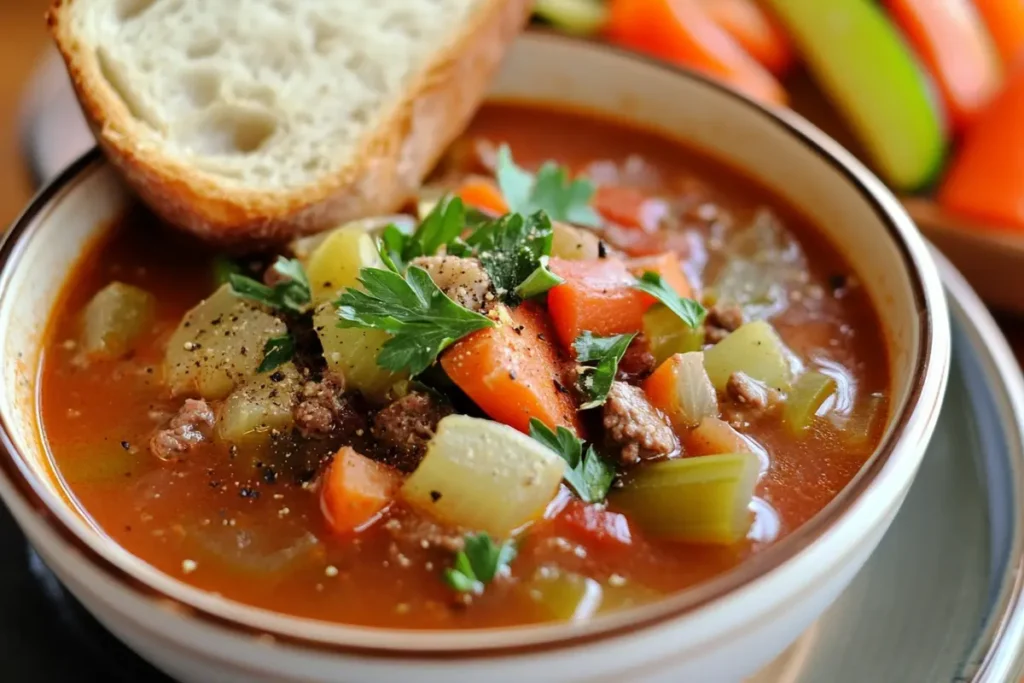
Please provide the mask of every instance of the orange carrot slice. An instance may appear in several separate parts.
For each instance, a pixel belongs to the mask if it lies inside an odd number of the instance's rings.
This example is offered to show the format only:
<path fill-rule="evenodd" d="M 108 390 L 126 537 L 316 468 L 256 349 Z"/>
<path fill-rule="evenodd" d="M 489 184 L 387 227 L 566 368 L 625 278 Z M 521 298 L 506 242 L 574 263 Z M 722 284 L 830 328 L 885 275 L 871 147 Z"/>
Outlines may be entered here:
<path fill-rule="evenodd" d="M 465 204 L 486 211 L 501 215 L 508 214 L 508 206 L 498 187 L 489 180 L 481 178 L 470 178 L 461 185 L 457 193 Z"/>
<path fill-rule="evenodd" d="M 561 425 L 579 434 L 576 406 L 569 392 L 565 387 L 567 359 L 560 355 L 554 341 L 554 333 L 544 309 L 531 301 L 508 312 L 508 319 L 495 327 L 478 331 L 457 342 L 441 356 L 441 365 L 453 382 L 493 419 L 529 434 L 529 419 L 537 418 L 553 429 Z"/>
<path fill-rule="evenodd" d="M 321 509 L 331 529 L 342 534 L 358 532 L 373 522 L 392 501 L 402 481 L 401 473 L 366 457 L 346 445 L 337 452 L 324 477 L 321 492 Z"/>
<path fill-rule="evenodd" d="M 702 5 L 708 16 L 720 26 L 755 59 L 776 76 L 783 76 L 794 64 L 794 50 L 786 34 L 781 27 L 752 0 L 703 0 Z"/>

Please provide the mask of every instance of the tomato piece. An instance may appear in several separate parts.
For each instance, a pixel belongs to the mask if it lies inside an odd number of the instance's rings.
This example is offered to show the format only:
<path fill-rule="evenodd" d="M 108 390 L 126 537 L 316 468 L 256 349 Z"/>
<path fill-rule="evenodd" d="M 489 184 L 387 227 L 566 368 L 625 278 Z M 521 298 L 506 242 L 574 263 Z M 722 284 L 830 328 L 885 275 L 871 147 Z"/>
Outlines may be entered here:
<path fill-rule="evenodd" d="M 587 546 L 596 545 L 612 548 L 621 548 L 633 544 L 633 537 L 627 517 L 620 513 L 610 511 L 599 506 L 585 503 L 578 500 L 573 500 L 567 504 L 560 514 L 554 519 L 554 529 L 559 535 Z"/>

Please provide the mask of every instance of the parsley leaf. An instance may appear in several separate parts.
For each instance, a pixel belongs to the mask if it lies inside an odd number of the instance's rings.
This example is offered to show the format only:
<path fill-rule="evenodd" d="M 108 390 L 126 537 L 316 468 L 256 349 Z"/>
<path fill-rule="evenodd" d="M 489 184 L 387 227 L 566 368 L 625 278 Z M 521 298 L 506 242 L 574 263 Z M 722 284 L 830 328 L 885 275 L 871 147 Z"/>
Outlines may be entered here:
<path fill-rule="evenodd" d="M 600 225 L 600 219 L 590 204 L 595 191 L 593 183 L 583 177 L 570 181 L 566 169 L 552 162 L 544 163 L 535 176 L 514 164 L 508 145 L 502 145 L 497 152 L 496 173 L 498 183 L 511 213 L 531 214 L 540 210 L 546 212 L 552 220 L 568 222 L 583 226 L 596 227 Z"/>
<path fill-rule="evenodd" d="M 552 225 L 546 214 L 539 211 L 529 216 L 513 213 L 480 226 L 466 239 L 466 244 L 475 251 L 477 257 L 489 276 L 497 294 L 508 303 L 515 303 L 518 298 L 516 291 L 543 263 L 542 259 L 550 253 L 552 241 Z"/>
<path fill-rule="evenodd" d="M 485 584 L 491 582 L 504 567 L 508 566 L 518 553 L 514 541 L 508 540 L 501 544 L 496 544 L 486 532 L 477 534 L 467 534 L 464 539 L 464 550 L 457 553 L 452 567 L 445 570 L 444 575 L 446 581 L 455 591 L 481 593 Z"/>
<path fill-rule="evenodd" d="M 264 355 L 263 359 L 258 367 L 257 372 L 262 373 L 271 371 L 292 359 L 295 351 L 295 345 L 294 340 L 291 335 L 285 334 L 280 336 L 270 338 L 264 346 L 263 351 Z"/>
<path fill-rule="evenodd" d="M 434 255 L 442 248 L 458 239 L 467 223 L 466 211 L 461 198 L 446 196 L 441 198 L 412 234 L 406 234 L 393 224 L 386 227 L 382 233 L 379 249 L 382 258 L 387 266 L 392 270 L 399 273 L 404 272 L 411 260 L 417 257 Z"/>
<path fill-rule="evenodd" d="M 539 260 L 540 264 L 515 290 L 516 295 L 524 299 L 532 298 L 544 293 L 556 286 L 563 283 L 564 279 L 559 276 L 548 269 L 548 256 L 541 256 Z"/>
<path fill-rule="evenodd" d="M 445 295 L 422 268 L 415 266 L 409 268 L 404 277 L 392 271 L 378 268 L 362 268 L 359 279 L 364 289 L 346 288 L 336 303 L 341 326 L 384 330 L 393 336 L 383 346 L 377 358 L 378 365 L 393 371 L 408 370 L 413 376 L 427 369 L 447 346 L 471 332 L 496 325 L 491 319 L 460 306 Z"/>
<path fill-rule="evenodd" d="M 579 408 L 590 409 L 603 405 L 616 375 L 619 363 L 636 333 L 623 334 L 606 337 L 595 337 L 590 331 L 584 331 L 573 343 L 579 363 L 592 363 L 596 362 L 596 366 L 581 368 L 579 374 L 579 388 L 589 400 Z"/>
<path fill-rule="evenodd" d="M 530 418 L 530 437 L 551 449 L 566 461 L 569 467 L 565 472 L 564 479 L 576 492 L 583 501 L 589 503 L 596 503 L 605 499 L 613 481 L 615 472 L 613 466 L 597 454 L 593 446 L 589 446 L 584 455 L 582 442 L 570 430 L 560 426 L 554 432 L 537 418 Z"/>
<path fill-rule="evenodd" d="M 687 325 L 692 328 L 698 327 L 703 321 L 707 311 L 700 303 L 695 300 L 679 296 L 670 286 L 666 284 L 660 274 L 647 270 L 633 286 L 636 289 L 652 295 L 672 311 Z"/>
<path fill-rule="evenodd" d="M 286 312 L 298 314 L 303 312 L 312 300 L 310 285 L 304 269 L 298 260 L 279 257 L 272 268 L 285 279 L 271 287 L 247 276 L 236 273 L 228 273 L 228 280 L 232 293 L 241 298 L 250 300 Z"/>

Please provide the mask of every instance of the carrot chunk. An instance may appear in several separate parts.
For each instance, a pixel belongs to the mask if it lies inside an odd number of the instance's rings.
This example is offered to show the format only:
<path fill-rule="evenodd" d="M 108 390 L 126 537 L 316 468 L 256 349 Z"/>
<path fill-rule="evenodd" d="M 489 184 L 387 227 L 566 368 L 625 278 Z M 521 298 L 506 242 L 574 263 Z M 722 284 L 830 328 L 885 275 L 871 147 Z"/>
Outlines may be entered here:
<path fill-rule="evenodd" d="M 632 544 L 633 537 L 627 518 L 623 514 L 610 511 L 594 505 L 575 500 L 569 502 L 559 515 L 554 520 L 554 528 L 558 534 L 574 541 L 588 545 L 597 545 L 609 548 L 621 548 Z"/>
<path fill-rule="evenodd" d="M 498 326 L 478 331 L 457 342 L 441 356 L 441 365 L 453 382 L 493 419 L 529 434 L 529 419 L 537 418 L 553 429 L 561 425 L 579 434 L 579 425 L 574 402 L 564 385 L 568 360 L 561 356 L 554 342 L 554 333 L 543 308 L 532 302 L 526 302 L 508 312 L 508 319 Z"/>
<path fill-rule="evenodd" d="M 402 480 L 401 473 L 364 456 L 347 446 L 340 449 L 334 457 L 323 480 L 321 492 L 321 509 L 331 529 L 340 534 L 358 532 L 374 521 L 377 517 L 393 500 Z"/>
<path fill-rule="evenodd" d="M 479 209 L 492 212 L 499 215 L 508 214 L 508 206 L 498 187 L 491 181 L 481 178 L 470 178 L 461 185 L 457 192 L 458 195 L 466 205 L 475 207 Z"/>
<path fill-rule="evenodd" d="M 613 258 L 585 261 L 570 261 L 552 258 L 548 266 L 565 281 L 548 292 L 548 308 L 560 340 L 566 348 L 570 348 L 575 339 L 586 329 L 599 337 L 641 331 L 643 313 L 656 302 L 654 298 L 633 288 L 636 277 L 646 271 L 658 272 L 681 296 L 690 296 L 692 291 L 675 254 L 667 253 L 652 257 L 633 259 L 626 262 Z"/>
<path fill-rule="evenodd" d="M 711 19 L 723 29 L 753 57 L 776 76 L 782 76 L 791 68 L 795 60 L 794 50 L 784 30 L 752 0 L 703 0 L 702 7 Z"/>

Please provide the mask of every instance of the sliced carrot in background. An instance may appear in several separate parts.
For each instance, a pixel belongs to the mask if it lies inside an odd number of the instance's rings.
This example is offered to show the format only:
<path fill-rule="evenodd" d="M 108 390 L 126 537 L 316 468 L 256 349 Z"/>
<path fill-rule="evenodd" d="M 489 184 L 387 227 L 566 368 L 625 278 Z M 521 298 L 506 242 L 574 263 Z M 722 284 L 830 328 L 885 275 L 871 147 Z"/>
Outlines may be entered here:
<path fill-rule="evenodd" d="M 1024 3 L 1019 0 L 972 0 L 974 5 L 984 22 L 1000 55 L 1003 65 L 1008 70 L 1015 66 L 1024 50 Z"/>
<path fill-rule="evenodd" d="M 1019 68 L 1004 89 L 966 132 L 938 191 L 937 198 L 940 205 L 951 211 L 993 222 L 997 226 L 1024 231 L 1024 68 Z"/>
<path fill-rule="evenodd" d="M 595 210 L 606 219 L 624 227 L 635 228 L 644 228 L 643 219 L 644 205 L 648 198 L 644 193 L 635 188 L 625 186 L 603 185 L 597 188 L 592 202 Z"/>
<path fill-rule="evenodd" d="M 888 11 L 937 83 L 954 131 L 961 130 L 970 123 L 998 91 L 1001 85 L 1002 73 L 997 54 L 990 38 L 969 0 L 885 0 Z"/>
<path fill-rule="evenodd" d="M 544 309 L 531 301 L 507 312 L 509 319 L 495 327 L 478 331 L 457 342 L 441 356 L 442 367 L 455 384 L 487 414 L 493 419 L 529 434 L 529 418 L 537 418 L 553 429 L 561 425 L 579 433 L 576 405 L 564 385 L 568 360 L 561 355 L 555 345 L 554 332 Z"/>
<path fill-rule="evenodd" d="M 752 0 L 702 0 L 702 5 L 708 16 L 726 31 L 755 59 L 776 76 L 783 76 L 793 65 L 795 60 L 793 47 L 783 29 Z"/>
<path fill-rule="evenodd" d="M 492 181 L 482 178 L 470 178 L 459 187 L 457 194 L 466 205 L 501 215 L 508 214 L 508 207 L 498 187 Z"/>
<path fill-rule="evenodd" d="M 729 85 L 759 101 L 784 105 L 788 98 L 780 83 L 752 57 L 721 27 L 708 16 L 699 0 L 611 0 L 606 35 L 610 42 L 700 71 Z"/>
<path fill-rule="evenodd" d="M 402 476 L 398 471 L 368 458 L 347 446 L 340 449 L 334 457 L 324 477 L 321 492 L 321 508 L 329 525 L 335 532 L 344 534 L 359 531 L 376 518 L 392 501 L 402 481 Z"/>

